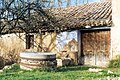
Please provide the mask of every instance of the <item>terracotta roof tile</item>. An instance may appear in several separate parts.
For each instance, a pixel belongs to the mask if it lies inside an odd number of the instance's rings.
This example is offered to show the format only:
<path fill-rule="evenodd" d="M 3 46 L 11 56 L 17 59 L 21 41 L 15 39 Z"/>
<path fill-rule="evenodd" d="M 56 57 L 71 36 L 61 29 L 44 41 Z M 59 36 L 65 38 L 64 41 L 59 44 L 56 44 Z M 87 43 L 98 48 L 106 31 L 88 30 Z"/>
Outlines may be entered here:
<path fill-rule="evenodd" d="M 78 6 L 74 6 L 63 8 L 55 8 L 50 10 L 56 17 L 57 20 L 60 25 L 61 23 L 62 28 L 79 28 L 85 26 L 102 26 L 106 25 L 107 26 L 111 26 L 112 24 L 112 15 L 111 2 L 96 2 L 92 3 L 85 4 Z"/>

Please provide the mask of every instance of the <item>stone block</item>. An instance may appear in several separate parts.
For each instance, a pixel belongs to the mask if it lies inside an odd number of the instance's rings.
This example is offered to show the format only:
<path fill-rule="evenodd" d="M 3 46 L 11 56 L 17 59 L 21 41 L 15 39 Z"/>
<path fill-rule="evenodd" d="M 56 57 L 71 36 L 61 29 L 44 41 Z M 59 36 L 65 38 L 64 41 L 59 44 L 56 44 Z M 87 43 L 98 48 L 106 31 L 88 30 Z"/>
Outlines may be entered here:
<path fill-rule="evenodd" d="M 57 59 L 57 64 L 58 68 L 60 66 L 66 66 L 71 65 L 72 61 L 70 58 L 66 58 L 64 59 Z"/>

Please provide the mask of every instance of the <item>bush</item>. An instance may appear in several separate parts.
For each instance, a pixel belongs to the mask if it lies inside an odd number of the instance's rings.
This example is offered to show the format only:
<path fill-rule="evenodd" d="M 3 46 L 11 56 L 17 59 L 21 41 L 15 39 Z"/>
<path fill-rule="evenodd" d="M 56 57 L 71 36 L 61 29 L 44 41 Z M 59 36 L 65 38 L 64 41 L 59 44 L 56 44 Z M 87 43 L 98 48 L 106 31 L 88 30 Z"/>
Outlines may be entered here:
<path fill-rule="evenodd" d="M 19 64 L 15 64 L 17 63 L 13 64 L 12 65 L 7 67 L 8 68 L 3 68 L 3 71 L 6 73 L 16 72 L 21 71 Z"/>
<path fill-rule="evenodd" d="M 5 63 L 4 58 L 0 56 L 0 69 L 2 69 L 5 65 Z"/>
<path fill-rule="evenodd" d="M 113 60 L 111 60 L 108 67 L 111 68 L 120 68 L 120 56 L 117 56 L 117 58 Z"/>
<path fill-rule="evenodd" d="M 10 36 L 12 37 L 10 37 L 6 40 L 3 39 L 5 38 L 0 38 L 0 56 L 4 58 L 5 62 L 5 65 L 10 65 L 14 63 L 17 63 L 19 59 L 19 53 L 23 51 L 22 47 L 21 42 L 19 39 L 18 37 L 18 39 L 14 39 L 14 37 Z M 15 41 L 16 40 L 18 41 Z M 8 41 L 10 42 L 7 42 Z"/>

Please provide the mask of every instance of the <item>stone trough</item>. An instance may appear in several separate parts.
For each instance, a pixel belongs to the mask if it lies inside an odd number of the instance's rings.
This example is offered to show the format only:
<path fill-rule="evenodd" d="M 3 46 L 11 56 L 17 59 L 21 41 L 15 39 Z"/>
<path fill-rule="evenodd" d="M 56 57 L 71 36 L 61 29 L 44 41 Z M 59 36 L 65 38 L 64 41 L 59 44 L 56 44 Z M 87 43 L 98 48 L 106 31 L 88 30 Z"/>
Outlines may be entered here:
<path fill-rule="evenodd" d="M 47 67 L 55 67 L 57 65 L 56 60 L 56 54 L 52 53 L 42 52 L 23 52 L 21 53 L 20 54 L 20 68 L 26 70 L 30 70 L 38 68 Z"/>

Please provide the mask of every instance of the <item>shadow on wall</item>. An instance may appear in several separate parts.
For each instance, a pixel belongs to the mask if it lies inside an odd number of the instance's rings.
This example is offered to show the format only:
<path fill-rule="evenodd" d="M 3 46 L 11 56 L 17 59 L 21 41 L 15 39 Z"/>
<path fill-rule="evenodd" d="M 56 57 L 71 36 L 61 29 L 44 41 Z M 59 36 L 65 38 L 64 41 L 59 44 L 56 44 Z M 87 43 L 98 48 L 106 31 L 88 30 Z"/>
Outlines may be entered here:
<path fill-rule="evenodd" d="M 67 59 L 70 59 L 71 61 L 70 65 L 77 65 L 78 64 L 78 42 L 74 38 L 66 44 L 65 44 L 65 46 L 57 53 L 57 59 L 62 59 L 64 61 L 66 59 L 67 60 Z M 67 63 L 67 62 L 66 62 Z M 67 64 L 68 65 L 68 64 Z"/>
<path fill-rule="evenodd" d="M 37 52 L 55 52 L 56 44 L 55 45 L 56 37 L 56 33 L 50 32 L 43 32 L 40 34 L 35 35 L 34 46 L 34 50 L 35 48 Z"/>

